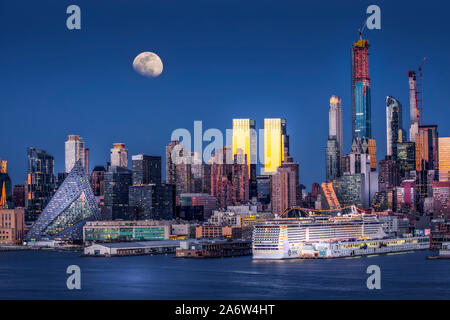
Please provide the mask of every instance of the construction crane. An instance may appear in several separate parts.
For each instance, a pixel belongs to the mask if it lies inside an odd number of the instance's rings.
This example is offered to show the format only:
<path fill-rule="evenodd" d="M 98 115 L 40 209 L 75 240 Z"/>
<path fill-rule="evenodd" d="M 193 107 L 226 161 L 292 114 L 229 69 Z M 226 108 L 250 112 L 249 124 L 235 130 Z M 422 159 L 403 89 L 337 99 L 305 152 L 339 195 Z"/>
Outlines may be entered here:
<path fill-rule="evenodd" d="M 423 116 L 423 79 L 422 74 L 423 66 L 426 60 L 426 57 L 424 57 L 418 69 L 419 73 L 419 84 L 418 99 L 420 114 L 419 120 L 419 124 L 423 123 L 422 122 L 421 119 Z"/>
<path fill-rule="evenodd" d="M 360 40 L 362 40 L 362 35 L 367 24 L 367 17 L 366 20 L 365 20 L 361 29 L 358 29 L 358 33 L 359 33 Z"/>

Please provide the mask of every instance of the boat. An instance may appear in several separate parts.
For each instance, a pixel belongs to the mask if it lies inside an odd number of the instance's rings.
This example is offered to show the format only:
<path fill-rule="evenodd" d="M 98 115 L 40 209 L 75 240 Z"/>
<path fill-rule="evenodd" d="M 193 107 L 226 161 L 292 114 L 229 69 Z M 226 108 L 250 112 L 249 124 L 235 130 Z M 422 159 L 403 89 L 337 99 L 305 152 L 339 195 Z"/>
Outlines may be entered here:
<path fill-rule="evenodd" d="M 430 256 L 427 257 L 427 259 L 450 259 L 450 242 L 445 242 L 441 244 L 443 245 L 439 251 L 438 255 Z"/>
<path fill-rule="evenodd" d="M 296 218 L 281 218 L 270 220 L 263 224 L 254 225 L 252 248 L 253 259 L 269 259 L 318 258 L 325 258 L 348 257 L 389 253 L 394 252 L 412 251 L 430 249 L 430 240 L 429 236 L 389 238 L 383 230 L 382 224 L 375 214 L 351 214 L 334 216 L 312 215 Z"/>

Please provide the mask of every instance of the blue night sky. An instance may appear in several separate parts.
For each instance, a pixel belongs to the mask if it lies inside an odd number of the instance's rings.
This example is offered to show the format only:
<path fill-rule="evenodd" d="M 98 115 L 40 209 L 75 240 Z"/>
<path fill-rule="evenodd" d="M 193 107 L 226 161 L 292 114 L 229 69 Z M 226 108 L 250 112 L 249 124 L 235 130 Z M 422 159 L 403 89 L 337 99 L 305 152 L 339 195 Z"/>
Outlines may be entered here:
<path fill-rule="evenodd" d="M 325 176 L 324 155 L 328 130 L 328 105 L 331 94 L 342 96 L 345 152 L 349 151 L 351 138 L 350 48 L 365 18 L 367 6 L 374 4 L 381 6 L 382 30 L 366 30 L 365 36 L 370 42 L 370 72 L 372 84 L 372 117 L 373 135 L 378 145 L 378 159 L 384 158 L 386 146 L 385 127 L 385 95 L 392 95 L 400 99 L 404 107 L 404 125 L 408 122 L 408 70 L 417 68 L 424 56 L 428 58 L 424 68 L 424 123 L 437 123 L 440 136 L 450 136 L 448 94 L 450 87 L 449 1 L 246 1 L 242 0 L 174 1 L 53 1 L 2 1 L 0 5 L 0 88 L 1 121 L 0 130 L 0 157 L 8 161 L 9 172 L 14 184 L 23 184 L 26 174 L 26 147 L 33 146 L 44 149 L 55 157 L 55 173 L 64 171 L 64 142 L 68 134 L 81 134 L 91 151 L 91 167 L 109 162 L 109 150 L 114 142 L 126 142 L 130 154 L 144 153 L 163 156 L 172 131 L 177 128 L 193 129 L 193 120 L 203 120 L 203 128 L 231 128 L 232 118 L 249 117 L 256 120 L 258 128 L 262 128 L 265 117 L 286 117 L 292 155 L 300 164 L 300 179 L 309 189 L 312 181 L 322 182 Z M 137 74 L 132 67 L 133 58 L 142 51 L 153 51 L 163 59 L 164 71 L 158 78 L 150 79 Z M 74 3 L 81 7 L 82 28 L 79 32 L 66 29 L 66 7 Z"/>

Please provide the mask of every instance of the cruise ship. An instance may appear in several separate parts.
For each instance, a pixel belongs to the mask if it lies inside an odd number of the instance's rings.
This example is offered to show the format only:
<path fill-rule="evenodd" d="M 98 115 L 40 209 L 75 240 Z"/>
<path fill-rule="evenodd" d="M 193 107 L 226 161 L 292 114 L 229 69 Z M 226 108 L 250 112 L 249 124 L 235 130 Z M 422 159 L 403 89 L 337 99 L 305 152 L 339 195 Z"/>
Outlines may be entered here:
<path fill-rule="evenodd" d="M 302 258 L 328 258 L 354 256 L 427 249 L 429 248 L 429 237 L 389 238 L 383 230 L 382 224 L 375 214 L 348 214 L 337 216 L 328 216 L 314 215 L 297 218 L 282 218 L 271 220 L 263 224 L 255 225 L 253 231 L 253 259 L 279 259 Z"/>

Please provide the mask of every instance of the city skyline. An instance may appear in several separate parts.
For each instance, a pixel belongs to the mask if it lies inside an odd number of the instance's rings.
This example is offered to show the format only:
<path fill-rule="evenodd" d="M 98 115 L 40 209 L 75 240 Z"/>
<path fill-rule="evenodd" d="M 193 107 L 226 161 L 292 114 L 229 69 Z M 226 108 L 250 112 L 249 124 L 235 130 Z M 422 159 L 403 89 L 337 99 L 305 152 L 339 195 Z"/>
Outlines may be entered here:
<path fill-rule="evenodd" d="M 208 33 L 223 41 L 214 42 L 214 50 L 200 45 L 204 37 L 198 35 L 191 39 L 201 50 L 186 46 L 187 62 L 176 59 L 175 50 L 185 43 L 176 35 L 180 30 L 180 25 L 173 26 L 164 36 L 151 33 L 153 42 L 143 46 L 139 38 L 124 31 L 117 39 L 110 34 L 95 49 L 108 49 L 115 40 L 126 41 L 126 49 L 105 57 L 88 50 L 76 49 L 78 45 L 88 48 L 105 22 L 88 18 L 99 17 L 99 6 L 80 3 L 84 11 L 89 13 L 79 34 L 71 34 L 65 29 L 56 27 L 56 18 L 52 18 L 34 31 L 37 38 L 30 42 L 42 40 L 42 31 L 50 31 L 59 39 L 66 39 L 67 47 L 62 49 L 43 41 L 39 50 L 38 63 L 30 67 L 35 74 L 42 74 L 40 64 L 45 64 L 51 52 L 60 53 L 48 68 L 52 71 L 36 83 L 34 76 L 24 81 L 20 76 L 29 65 L 24 61 L 23 65 L 4 65 L 4 76 L 1 83 L 5 89 L 2 95 L 6 107 L 5 114 L 10 120 L 0 129 L 3 148 L 1 157 L 8 161 L 8 170 L 14 184 L 23 184 L 26 171 L 26 148 L 30 146 L 45 150 L 55 158 L 55 173 L 64 172 L 64 149 L 62 142 L 72 133 L 82 136 L 91 153 L 90 168 L 108 162 L 110 145 L 123 140 L 132 155 L 142 153 L 161 156 L 173 130 L 177 128 L 191 128 L 194 120 L 203 120 L 207 128 L 231 128 L 231 118 L 250 118 L 255 120 L 257 128 L 263 128 L 263 119 L 273 117 L 285 118 L 289 124 L 288 132 L 291 137 L 290 153 L 300 165 L 300 182 L 309 187 L 313 181 L 325 181 L 325 173 L 323 169 L 324 155 L 329 97 L 334 94 L 342 97 L 344 154 L 349 152 L 351 140 L 351 93 L 349 88 L 350 74 L 348 66 L 351 44 L 358 39 L 357 29 L 364 18 L 366 5 L 362 3 L 343 10 L 333 3 L 321 11 L 324 20 L 338 12 L 342 18 L 352 22 L 343 24 L 331 19 L 318 33 L 313 30 L 322 21 L 314 22 L 298 7 L 295 15 L 278 8 L 269 16 L 272 6 L 263 2 L 256 16 L 251 16 L 251 7 L 243 6 L 243 16 L 232 12 L 233 3 L 225 7 L 229 20 L 213 23 L 215 16 L 211 8 L 205 8 L 202 14 L 211 13 L 204 22 L 214 28 Z M 442 122 L 449 114 L 442 102 L 442 91 L 448 81 L 443 75 L 448 67 L 444 62 L 450 50 L 448 44 L 417 36 L 413 42 L 409 33 L 439 37 L 439 30 L 431 30 L 433 23 L 415 32 L 416 26 L 409 24 L 402 27 L 402 23 L 414 16 L 418 3 L 408 9 L 395 4 L 383 3 L 383 24 L 381 30 L 366 30 L 363 37 L 370 40 L 370 70 L 372 94 L 372 135 L 377 141 L 377 158 L 382 159 L 385 153 L 385 100 L 387 95 L 394 95 L 405 107 L 409 104 L 407 70 L 416 70 L 424 56 L 428 57 L 424 70 L 424 123 L 438 124 L 440 137 L 450 136 L 449 127 Z M 145 79 L 134 73 L 131 66 L 132 57 L 143 49 L 155 50 L 166 64 L 163 74 L 157 79 Z M 228 32 L 220 27 L 230 21 L 250 32 L 255 30 L 249 26 L 248 17 L 264 31 L 276 36 L 274 42 L 269 45 L 259 36 L 252 40 L 248 31 L 240 35 L 235 32 Z M 186 91 L 184 81 L 190 81 L 178 71 L 185 70 L 192 73 L 195 68 L 199 74 L 192 79 L 194 86 L 210 90 L 193 89 Z M 103 83 L 93 84 L 75 68 L 86 70 L 90 67 L 84 62 L 88 58 L 97 64 L 89 73 L 97 83 L 99 74 Z M 3 22 L 15 27 L 13 34 L 22 37 L 27 35 L 27 29 L 12 22 L 6 16 Z M 11 51 L 3 52 L 3 61 L 9 61 L 11 53 L 20 49 L 8 34 L 5 39 L 11 43 Z M 283 62 L 271 61 L 269 65 L 278 70 L 267 70 L 267 58 L 273 57 L 283 47 Z M 107 72 L 119 72 L 121 81 L 106 80 Z M 326 40 L 333 46 L 333 52 L 318 47 L 317 43 Z M 137 14 L 136 21 L 143 18 L 131 4 L 125 14 Z M 320 88 L 312 88 L 309 79 L 314 76 L 321 84 Z M 175 9 L 168 5 L 162 5 L 156 8 L 164 16 L 167 9 Z M 167 94 L 175 89 L 184 99 L 174 99 Z M 120 8 L 110 3 L 110 13 L 114 18 Z M 163 28 L 165 23 L 161 17 L 152 28 Z M 18 87 L 28 90 L 29 95 L 19 97 Z M 442 13 L 431 6 L 434 20 Z M 194 24 L 186 33 L 197 31 L 201 25 Z M 403 128 L 409 128 L 407 116 L 404 111 Z M 174 12 L 179 17 L 184 5 L 180 5 Z M 113 93 L 121 83 L 126 89 Z M 314 12 L 320 9 L 314 5 L 308 9 Z M 262 23 L 265 17 L 270 17 L 270 23 Z M 393 42 L 401 49 L 391 50 Z M 295 9 L 294 3 L 287 3 L 291 9 Z M 13 12 L 19 9 L 9 3 Z M 244 49 L 240 50 L 235 46 L 244 44 Z M 304 49 L 315 48 L 315 54 Z M 53 126 L 47 126 L 47 117 Z M 164 117 L 171 121 L 158 121 Z M 296 27 L 287 29 L 290 23 Z M 131 29 L 138 27 L 132 23 Z"/>
<path fill-rule="evenodd" d="M 136 1 L 79 0 L 75 3 L 48 1 L 27 4 L 2 3 L 0 14 L 3 46 L 0 52 L 0 102 L 2 106 L 0 138 L 0 299 L 136 300 L 157 299 L 171 317 L 275 316 L 278 320 L 287 308 L 282 300 L 450 299 L 450 269 L 444 263 L 450 259 L 450 113 L 446 95 L 450 82 L 450 42 L 445 41 L 450 25 L 446 15 L 450 3 L 423 1 L 354 0 L 305 3 L 294 0 Z M 288 303 L 287 310 L 298 314 L 298 305 Z"/>

